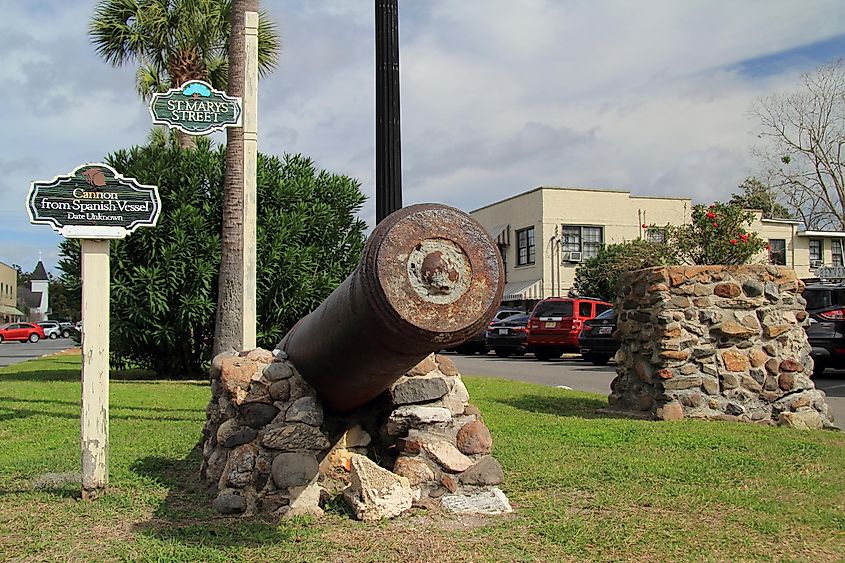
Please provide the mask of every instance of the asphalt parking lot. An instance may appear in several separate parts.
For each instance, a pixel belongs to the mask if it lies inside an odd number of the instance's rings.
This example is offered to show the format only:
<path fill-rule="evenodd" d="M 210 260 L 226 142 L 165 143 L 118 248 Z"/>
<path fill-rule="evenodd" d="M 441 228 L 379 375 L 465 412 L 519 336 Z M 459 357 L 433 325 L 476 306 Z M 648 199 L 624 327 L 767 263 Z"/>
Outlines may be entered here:
<path fill-rule="evenodd" d="M 521 357 L 498 358 L 492 352 L 486 356 L 476 355 L 471 356 L 448 353 L 460 372 L 465 375 L 488 376 L 552 386 L 561 386 L 576 390 L 598 393 L 606 395 L 610 394 L 610 383 L 616 375 L 614 365 L 596 366 L 584 361 L 576 354 L 561 359 L 545 361 L 537 361 L 531 354 Z M 845 429 L 845 370 L 828 370 L 823 377 L 814 378 L 815 386 L 827 394 L 827 399 L 835 424 Z"/>
<path fill-rule="evenodd" d="M 67 338 L 58 338 L 56 339 L 43 339 L 36 343 L 9 341 L 0 342 L 0 368 L 58 352 L 75 346 L 74 340 Z"/>

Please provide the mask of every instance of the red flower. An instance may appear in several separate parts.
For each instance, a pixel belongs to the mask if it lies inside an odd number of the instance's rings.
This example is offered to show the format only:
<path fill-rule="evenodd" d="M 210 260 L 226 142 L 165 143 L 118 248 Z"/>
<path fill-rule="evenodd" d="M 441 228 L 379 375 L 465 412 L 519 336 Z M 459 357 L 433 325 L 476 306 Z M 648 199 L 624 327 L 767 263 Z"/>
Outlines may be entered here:
<path fill-rule="evenodd" d="M 770 251 L 771 250 L 771 246 L 769 245 L 767 245 L 766 248 L 767 251 Z"/>
<path fill-rule="evenodd" d="M 730 241 L 732 245 L 736 245 L 737 244 L 737 240 L 735 239 L 731 239 Z"/>
<path fill-rule="evenodd" d="M 710 211 L 708 211 L 706 215 L 708 218 L 712 219 L 716 217 L 716 215 L 714 212 Z"/>
<path fill-rule="evenodd" d="M 744 240 L 742 241 L 747 241 L 749 237 L 747 234 L 741 234 L 743 233 L 739 234 L 740 239 Z"/>
<path fill-rule="evenodd" d="M 712 224 L 714 228 L 718 228 L 718 223 L 715 222 L 713 223 Z"/>
<path fill-rule="evenodd" d="M 647 228 L 647 224 L 643 223 L 641 226 L 643 227 L 641 228 L 645 228 L 643 229 Z"/>

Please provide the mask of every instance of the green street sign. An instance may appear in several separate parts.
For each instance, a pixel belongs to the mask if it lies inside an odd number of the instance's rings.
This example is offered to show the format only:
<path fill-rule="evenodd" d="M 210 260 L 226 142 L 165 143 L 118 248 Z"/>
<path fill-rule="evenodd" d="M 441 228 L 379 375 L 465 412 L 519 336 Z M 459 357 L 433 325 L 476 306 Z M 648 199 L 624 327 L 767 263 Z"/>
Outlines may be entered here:
<path fill-rule="evenodd" d="M 99 163 L 90 163 L 79 166 L 68 175 L 58 176 L 49 181 L 33 181 L 27 199 L 27 208 L 32 224 L 48 224 L 56 231 L 68 238 L 113 239 L 122 238 L 142 226 L 155 226 L 160 212 L 161 205 L 157 187 L 140 184 L 135 178 L 124 178 L 108 165 Z"/>
<path fill-rule="evenodd" d="M 148 107 L 154 124 L 167 125 L 190 135 L 203 135 L 222 130 L 227 127 L 240 127 L 242 116 L 242 98 L 227 96 L 224 92 L 213 89 L 209 83 L 197 80 L 192 80 L 182 84 L 179 88 L 170 89 L 165 93 L 155 93 Z"/>

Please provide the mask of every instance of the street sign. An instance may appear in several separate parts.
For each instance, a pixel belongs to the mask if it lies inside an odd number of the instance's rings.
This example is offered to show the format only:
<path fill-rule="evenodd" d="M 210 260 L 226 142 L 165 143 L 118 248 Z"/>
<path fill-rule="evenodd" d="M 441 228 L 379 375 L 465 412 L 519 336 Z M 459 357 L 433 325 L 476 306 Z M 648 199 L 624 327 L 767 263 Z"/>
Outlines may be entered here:
<path fill-rule="evenodd" d="M 133 178 L 124 178 L 108 165 L 99 163 L 89 163 L 78 167 L 68 175 L 58 176 L 49 181 L 33 181 L 27 199 L 27 208 L 32 224 L 47 224 L 67 238 L 113 239 L 123 238 L 141 226 L 155 226 L 159 215 L 161 204 L 156 186 L 143 185 Z"/>
<path fill-rule="evenodd" d="M 149 110 L 155 124 L 167 125 L 190 135 L 204 135 L 230 127 L 240 127 L 242 116 L 242 98 L 228 96 L 223 92 L 212 88 L 210 84 L 199 80 L 192 80 L 182 84 L 179 88 L 173 88 L 164 93 L 154 93 L 149 105 Z"/>

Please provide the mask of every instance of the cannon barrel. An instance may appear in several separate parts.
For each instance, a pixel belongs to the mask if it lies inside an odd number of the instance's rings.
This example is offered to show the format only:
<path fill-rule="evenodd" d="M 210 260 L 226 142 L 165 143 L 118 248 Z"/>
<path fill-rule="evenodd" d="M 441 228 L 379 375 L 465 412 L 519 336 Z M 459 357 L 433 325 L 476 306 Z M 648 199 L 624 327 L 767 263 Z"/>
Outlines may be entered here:
<path fill-rule="evenodd" d="M 454 208 L 436 204 L 419 204 L 400 209 L 384 219 L 372 232 L 358 266 L 317 308 L 299 321 L 283 338 L 278 346 L 319 394 L 328 408 L 342 412 L 359 407 L 379 395 L 397 379 L 431 353 L 459 343 L 483 330 L 494 314 L 502 298 L 504 279 L 501 257 L 495 243 L 481 225 L 468 215 Z"/>

